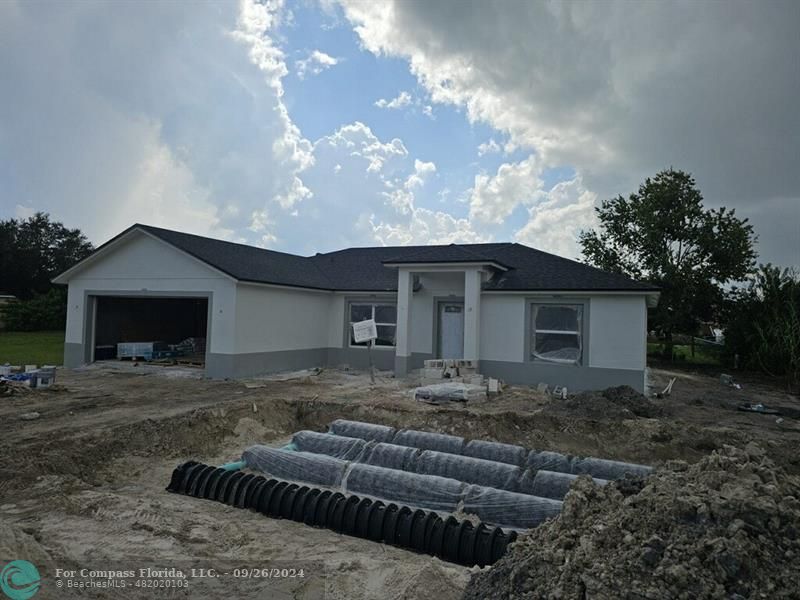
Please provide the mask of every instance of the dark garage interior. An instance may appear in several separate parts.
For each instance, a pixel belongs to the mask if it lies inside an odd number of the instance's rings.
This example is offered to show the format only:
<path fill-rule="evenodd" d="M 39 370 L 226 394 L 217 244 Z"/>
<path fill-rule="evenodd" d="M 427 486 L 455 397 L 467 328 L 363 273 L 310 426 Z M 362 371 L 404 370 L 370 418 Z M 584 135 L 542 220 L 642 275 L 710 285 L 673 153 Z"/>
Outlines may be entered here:
<path fill-rule="evenodd" d="M 96 309 L 94 352 L 94 360 L 117 359 L 119 343 L 157 343 L 154 348 L 159 354 L 152 359 L 170 358 L 201 364 L 205 359 L 205 340 L 207 336 L 208 302 L 207 298 L 157 298 L 98 296 Z"/>

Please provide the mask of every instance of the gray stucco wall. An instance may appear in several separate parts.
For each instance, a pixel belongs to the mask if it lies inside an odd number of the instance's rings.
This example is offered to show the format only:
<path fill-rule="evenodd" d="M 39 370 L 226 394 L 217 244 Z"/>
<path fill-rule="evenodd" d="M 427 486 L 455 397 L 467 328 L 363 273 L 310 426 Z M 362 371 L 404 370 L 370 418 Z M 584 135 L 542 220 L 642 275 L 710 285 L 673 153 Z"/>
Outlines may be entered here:
<path fill-rule="evenodd" d="M 480 360 L 480 371 L 483 375 L 500 379 L 508 383 L 524 385 L 537 385 L 544 382 L 552 388 L 558 385 L 567 387 L 569 392 L 603 389 L 614 386 L 627 385 L 640 392 L 644 392 L 645 372 L 641 370 L 617 369 L 551 364 L 532 362 L 525 363 L 500 361 Z"/>

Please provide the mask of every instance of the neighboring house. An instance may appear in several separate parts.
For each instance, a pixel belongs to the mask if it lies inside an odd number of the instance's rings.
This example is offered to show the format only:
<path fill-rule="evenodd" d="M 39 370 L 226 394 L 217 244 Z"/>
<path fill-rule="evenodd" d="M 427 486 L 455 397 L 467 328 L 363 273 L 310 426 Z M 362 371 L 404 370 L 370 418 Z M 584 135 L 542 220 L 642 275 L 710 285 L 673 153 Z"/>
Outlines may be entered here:
<path fill-rule="evenodd" d="M 367 348 L 353 343 L 350 323 L 374 317 L 379 336 L 372 353 L 376 366 L 403 375 L 432 358 L 460 358 L 479 361 L 479 372 L 513 383 L 563 385 L 574 391 L 627 384 L 642 392 L 645 386 L 647 307 L 657 303 L 657 288 L 515 243 L 355 248 L 304 257 L 137 224 L 127 229 L 53 281 L 69 286 L 65 354 L 65 366 L 73 367 L 92 361 L 120 342 L 164 341 L 173 344 L 185 337 L 206 338 L 205 369 L 210 378 L 242 377 L 283 370 L 344 363 L 361 369 L 369 364 Z"/>

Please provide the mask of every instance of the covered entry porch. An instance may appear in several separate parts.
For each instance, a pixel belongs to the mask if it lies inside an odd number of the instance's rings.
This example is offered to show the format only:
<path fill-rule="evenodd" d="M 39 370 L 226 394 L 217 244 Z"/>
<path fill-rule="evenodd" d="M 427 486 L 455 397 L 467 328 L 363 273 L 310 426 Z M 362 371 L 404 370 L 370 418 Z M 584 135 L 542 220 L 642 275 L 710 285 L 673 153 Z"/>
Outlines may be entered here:
<path fill-rule="evenodd" d="M 496 263 L 478 261 L 385 263 L 387 267 L 398 268 L 397 323 L 395 357 L 395 374 L 402 377 L 415 367 L 413 342 L 414 338 L 425 334 L 420 332 L 421 327 L 430 327 L 432 356 L 436 358 L 452 358 L 479 361 L 480 357 L 481 293 L 483 283 L 498 270 L 506 270 L 504 266 Z M 436 291 L 426 290 L 423 281 L 430 281 L 440 276 L 459 283 L 456 291 L 438 296 Z M 415 302 L 416 296 L 425 296 L 424 302 Z M 426 307 L 425 315 L 421 309 L 422 305 Z M 426 318 L 429 313 L 432 317 L 431 322 Z"/>

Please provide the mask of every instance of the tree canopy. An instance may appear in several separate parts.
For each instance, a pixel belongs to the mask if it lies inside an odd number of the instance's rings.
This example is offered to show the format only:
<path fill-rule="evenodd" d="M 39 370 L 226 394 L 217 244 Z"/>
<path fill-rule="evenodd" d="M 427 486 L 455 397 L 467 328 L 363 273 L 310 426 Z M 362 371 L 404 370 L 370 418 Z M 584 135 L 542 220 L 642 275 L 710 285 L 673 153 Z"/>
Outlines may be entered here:
<path fill-rule="evenodd" d="M 733 209 L 704 209 L 702 196 L 691 175 L 678 170 L 669 169 L 660 172 L 640 185 L 638 192 L 604 201 L 596 210 L 600 225 L 599 229 L 580 232 L 579 240 L 585 260 L 594 266 L 651 282 L 662 289 L 658 307 L 651 312 L 650 326 L 667 339 L 677 332 L 694 333 L 700 322 L 713 319 L 722 302 L 724 285 L 742 280 L 754 270 L 756 255 L 754 248 L 756 238 L 748 219 L 737 218 Z"/>
<path fill-rule="evenodd" d="M 51 279 L 91 253 L 93 246 L 79 229 L 70 229 L 58 222 L 51 221 L 48 214 L 40 212 L 27 219 L 22 220 L 14 219 L 0 221 L 0 291 L 14 295 L 21 299 L 26 300 L 37 294 L 45 294 L 53 287 Z"/>

